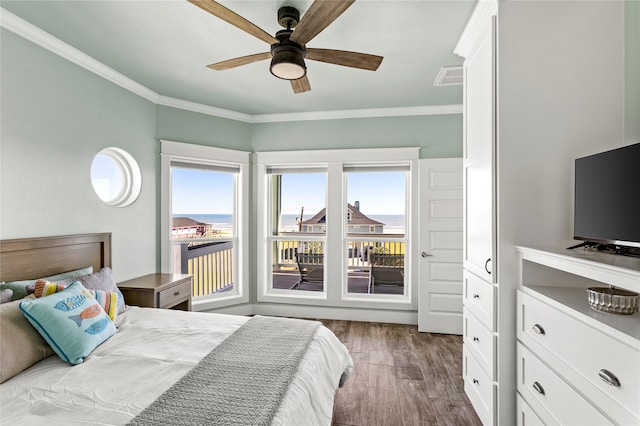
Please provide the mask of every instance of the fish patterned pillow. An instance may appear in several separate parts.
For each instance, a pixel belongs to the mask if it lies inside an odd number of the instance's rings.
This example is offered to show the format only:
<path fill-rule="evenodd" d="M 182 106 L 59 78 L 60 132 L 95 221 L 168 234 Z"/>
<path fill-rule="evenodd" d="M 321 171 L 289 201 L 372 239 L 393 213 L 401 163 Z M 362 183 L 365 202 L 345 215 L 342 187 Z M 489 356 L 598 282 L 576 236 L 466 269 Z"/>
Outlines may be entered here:
<path fill-rule="evenodd" d="M 21 302 L 19 307 L 27 319 L 63 361 L 73 365 L 82 363 L 86 357 L 98 346 L 112 336 L 116 331 L 115 325 L 97 301 L 80 282 L 75 282 L 63 290 L 49 296 Z"/>

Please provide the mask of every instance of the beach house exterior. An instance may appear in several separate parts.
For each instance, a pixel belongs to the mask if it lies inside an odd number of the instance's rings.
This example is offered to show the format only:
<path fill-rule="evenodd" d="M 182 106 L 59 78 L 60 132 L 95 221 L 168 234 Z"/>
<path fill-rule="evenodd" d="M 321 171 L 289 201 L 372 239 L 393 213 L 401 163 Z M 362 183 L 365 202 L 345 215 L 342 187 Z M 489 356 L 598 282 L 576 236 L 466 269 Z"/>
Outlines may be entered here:
<path fill-rule="evenodd" d="M 206 223 L 200 222 L 188 217 L 175 217 L 172 221 L 172 238 L 202 238 L 213 233 L 213 229 L 212 225 Z"/>
<path fill-rule="evenodd" d="M 384 230 L 384 223 L 372 219 L 363 214 L 360 210 L 360 204 L 358 200 L 352 205 L 347 203 L 347 211 L 348 233 L 371 234 L 382 234 Z M 304 233 L 326 233 L 326 208 L 324 208 L 311 218 L 302 222 L 300 231 Z"/>

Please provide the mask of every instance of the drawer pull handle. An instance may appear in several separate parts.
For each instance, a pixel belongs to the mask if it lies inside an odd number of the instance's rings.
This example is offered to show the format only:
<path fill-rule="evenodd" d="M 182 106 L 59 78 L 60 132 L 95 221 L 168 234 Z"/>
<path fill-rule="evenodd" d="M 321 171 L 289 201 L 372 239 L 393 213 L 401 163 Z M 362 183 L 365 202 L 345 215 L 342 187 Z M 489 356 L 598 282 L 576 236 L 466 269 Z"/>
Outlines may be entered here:
<path fill-rule="evenodd" d="M 545 395 L 545 392 L 543 387 L 537 382 L 537 381 L 533 383 L 533 389 L 537 392 L 542 395 Z"/>
<path fill-rule="evenodd" d="M 177 292 L 174 292 L 174 296 L 179 296 L 180 292 L 179 291 L 175 291 Z"/>
<path fill-rule="evenodd" d="M 476 293 L 474 293 L 473 296 L 474 299 L 479 299 L 480 297 L 480 295 Z"/>
<path fill-rule="evenodd" d="M 478 380 L 474 378 L 473 381 L 474 384 L 479 384 L 479 381 Z"/>
<path fill-rule="evenodd" d="M 479 338 L 475 336 L 473 337 L 473 341 L 478 342 L 479 342 Z"/>
<path fill-rule="evenodd" d="M 543 335 L 545 334 L 545 331 L 543 327 L 538 324 L 534 324 L 532 328 L 534 332 L 538 334 Z"/>
<path fill-rule="evenodd" d="M 599 372 L 599 377 L 606 383 L 612 386 L 619 387 L 620 387 L 620 382 L 616 376 L 612 373 L 609 371 L 605 369 L 601 369 Z"/>

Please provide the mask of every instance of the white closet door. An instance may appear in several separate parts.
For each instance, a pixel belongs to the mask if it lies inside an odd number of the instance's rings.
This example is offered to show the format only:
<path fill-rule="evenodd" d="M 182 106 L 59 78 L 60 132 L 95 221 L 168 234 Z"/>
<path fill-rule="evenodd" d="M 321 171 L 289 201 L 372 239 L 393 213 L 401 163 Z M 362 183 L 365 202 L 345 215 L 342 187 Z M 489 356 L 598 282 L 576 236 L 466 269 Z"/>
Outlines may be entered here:
<path fill-rule="evenodd" d="M 497 282 L 496 276 L 492 272 L 496 270 L 495 223 L 495 114 L 495 53 L 492 27 L 488 26 L 479 40 L 477 50 L 469 57 L 465 59 L 465 84 L 464 88 L 465 104 L 464 178 L 465 184 L 465 238 L 464 267 L 492 284 Z"/>

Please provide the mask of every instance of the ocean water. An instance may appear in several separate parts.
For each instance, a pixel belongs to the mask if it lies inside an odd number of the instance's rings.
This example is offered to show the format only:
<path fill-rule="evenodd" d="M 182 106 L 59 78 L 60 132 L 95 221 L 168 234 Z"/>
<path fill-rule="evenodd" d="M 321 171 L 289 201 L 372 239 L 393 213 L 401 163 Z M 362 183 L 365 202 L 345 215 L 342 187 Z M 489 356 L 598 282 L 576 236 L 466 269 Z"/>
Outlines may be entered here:
<path fill-rule="evenodd" d="M 173 217 L 187 217 L 197 221 L 205 223 L 214 225 L 214 228 L 219 229 L 228 229 L 232 228 L 233 219 L 233 215 L 229 214 L 191 214 L 187 213 L 185 214 L 174 214 Z"/>
<path fill-rule="evenodd" d="M 214 229 L 231 229 L 233 216 L 230 214 L 174 214 L 173 217 L 188 217 L 194 220 L 214 225 Z M 403 233 L 405 228 L 405 215 L 379 215 L 371 214 L 367 216 L 384 224 L 384 233 Z M 291 214 L 286 214 L 282 216 L 282 226 L 284 231 L 294 231 L 298 228 L 297 221 L 300 215 Z M 314 216 L 310 214 L 303 216 L 303 220 L 308 220 Z"/>

